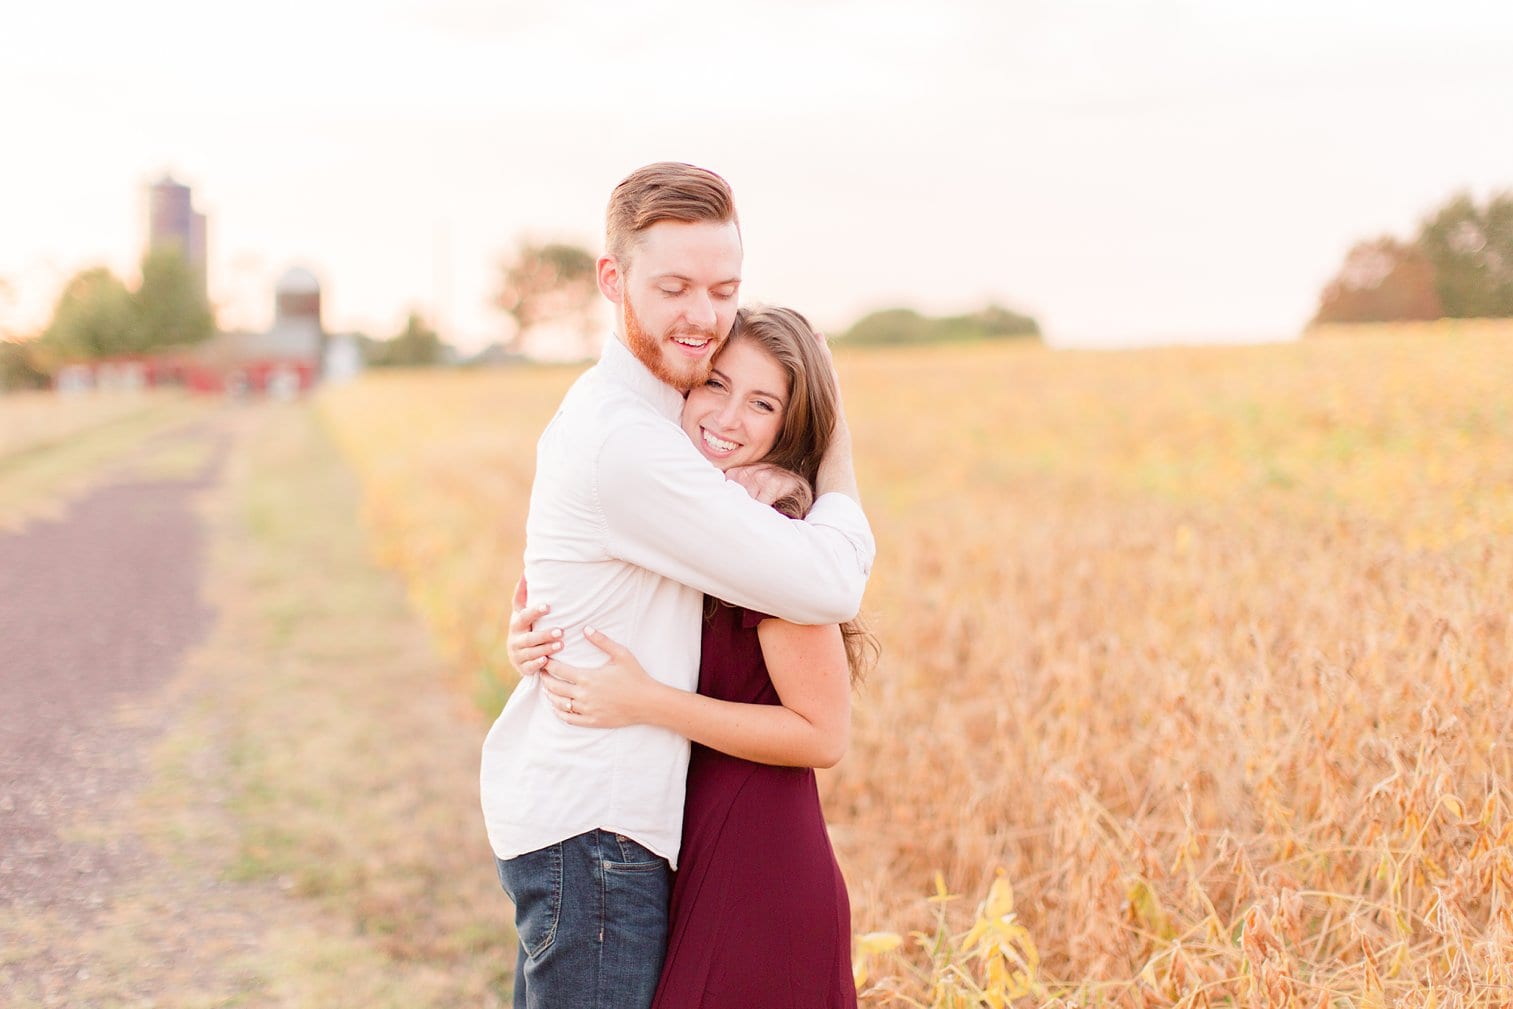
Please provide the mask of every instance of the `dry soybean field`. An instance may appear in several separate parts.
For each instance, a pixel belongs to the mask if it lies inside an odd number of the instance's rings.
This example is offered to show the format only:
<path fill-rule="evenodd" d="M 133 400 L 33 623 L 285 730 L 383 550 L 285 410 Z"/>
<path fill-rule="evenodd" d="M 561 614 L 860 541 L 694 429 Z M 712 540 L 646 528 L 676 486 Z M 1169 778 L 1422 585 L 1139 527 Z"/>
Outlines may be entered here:
<path fill-rule="evenodd" d="M 1513 998 L 1513 326 L 1441 323 L 1316 336 L 1289 345 L 1088 352 L 1004 345 L 837 351 L 863 492 L 880 548 L 863 613 L 882 643 L 882 661 L 856 696 L 853 744 L 839 767 L 821 776 L 827 816 L 850 887 L 864 1002 L 877 1005 L 1504 1006 Z M 485 371 L 374 374 L 321 395 L 320 414 L 364 485 L 364 522 L 378 558 L 398 569 L 463 690 L 492 712 L 512 685 L 501 636 L 519 560 L 536 437 L 579 368 L 524 367 Z"/>

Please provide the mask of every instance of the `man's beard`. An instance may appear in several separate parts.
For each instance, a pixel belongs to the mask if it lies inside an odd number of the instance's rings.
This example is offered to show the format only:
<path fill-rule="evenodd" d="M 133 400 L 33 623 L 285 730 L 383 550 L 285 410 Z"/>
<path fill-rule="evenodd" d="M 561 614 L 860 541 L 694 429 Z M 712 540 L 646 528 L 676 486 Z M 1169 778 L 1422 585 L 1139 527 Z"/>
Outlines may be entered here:
<path fill-rule="evenodd" d="M 660 380 L 684 393 L 708 379 L 715 354 L 724 339 L 712 330 L 700 330 L 685 327 L 672 331 L 680 335 L 709 339 L 710 346 L 705 356 L 697 360 L 672 358 L 665 348 L 666 340 L 654 336 L 642 328 L 628 293 L 623 300 L 625 335 L 629 350 Z"/>

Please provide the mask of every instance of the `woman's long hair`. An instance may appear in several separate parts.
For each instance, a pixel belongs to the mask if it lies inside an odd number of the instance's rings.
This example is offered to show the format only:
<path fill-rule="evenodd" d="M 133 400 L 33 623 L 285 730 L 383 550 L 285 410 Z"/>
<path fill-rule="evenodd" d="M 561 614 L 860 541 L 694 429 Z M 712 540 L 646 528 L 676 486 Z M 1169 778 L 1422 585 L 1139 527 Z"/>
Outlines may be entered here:
<path fill-rule="evenodd" d="M 785 373 L 789 390 L 781 427 L 773 447 L 761 462 L 793 471 L 805 480 L 799 490 L 773 503 L 774 508 L 793 519 L 805 516 L 815 500 L 814 487 L 821 461 L 830 444 L 839 412 L 839 399 L 830 364 L 821 348 L 821 340 L 805 317 L 791 309 L 775 307 L 748 307 L 739 309 L 730 342 L 747 341 L 767 352 Z M 880 646 L 858 617 L 841 625 L 852 683 L 857 684 L 878 658 Z"/>

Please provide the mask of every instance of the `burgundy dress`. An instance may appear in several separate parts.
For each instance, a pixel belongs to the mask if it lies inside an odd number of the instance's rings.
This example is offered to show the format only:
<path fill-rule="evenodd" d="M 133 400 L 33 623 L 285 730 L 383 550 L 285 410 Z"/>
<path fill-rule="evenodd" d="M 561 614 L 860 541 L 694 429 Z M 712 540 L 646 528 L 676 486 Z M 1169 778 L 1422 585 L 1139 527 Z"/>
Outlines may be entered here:
<path fill-rule="evenodd" d="M 813 769 L 765 765 L 735 758 L 694 743 L 689 770 L 680 859 L 671 897 L 668 951 L 652 1009 L 752 1009 L 853 1009 L 857 1004 L 850 963 L 850 912 L 847 892 L 827 834 Z M 763 659 L 756 627 L 765 616 L 717 602 L 703 632 L 699 693 L 726 701 L 780 704 Z"/>

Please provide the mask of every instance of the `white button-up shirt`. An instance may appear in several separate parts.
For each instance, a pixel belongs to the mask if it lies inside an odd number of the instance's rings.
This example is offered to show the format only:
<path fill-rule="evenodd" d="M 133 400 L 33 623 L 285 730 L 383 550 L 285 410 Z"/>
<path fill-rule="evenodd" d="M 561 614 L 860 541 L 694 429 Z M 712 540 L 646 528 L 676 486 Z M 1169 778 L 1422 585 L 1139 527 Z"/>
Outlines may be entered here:
<path fill-rule="evenodd" d="M 871 530 L 858 504 L 842 494 L 822 495 L 804 521 L 790 520 L 755 500 L 702 457 L 678 424 L 684 397 L 654 376 L 617 338 L 609 339 L 599 362 L 576 381 L 540 439 L 526 530 L 525 567 L 531 604 L 550 603 L 549 623 L 565 630 L 561 661 L 586 668 L 603 664 L 606 657 L 583 638 L 582 628 L 592 626 L 628 647 L 651 676 L 684 690 L 697 689 L 704 593 L 801 624 L 838 623 L 856 615 L 875 554 Z M 677 865 L 690 743 L 674 732 L 643 724 L 608 730 L 569 726 L 558 719 L 536 675 L 519 682 L 483 744 L 480 799 L 492 848 L 504 860 L 597 828 L 627 835 Z"/>

